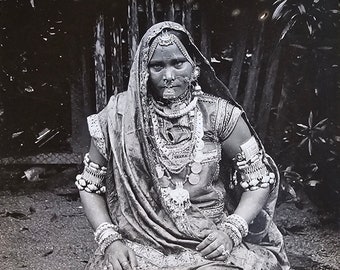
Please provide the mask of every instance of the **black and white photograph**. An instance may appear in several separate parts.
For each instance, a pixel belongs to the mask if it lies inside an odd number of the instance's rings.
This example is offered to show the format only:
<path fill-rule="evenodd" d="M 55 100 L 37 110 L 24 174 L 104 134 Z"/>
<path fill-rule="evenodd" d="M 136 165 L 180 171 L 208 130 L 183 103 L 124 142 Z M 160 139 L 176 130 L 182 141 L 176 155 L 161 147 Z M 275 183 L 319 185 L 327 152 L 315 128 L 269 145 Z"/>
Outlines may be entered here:
<path fill-rule="evenodd" d="M 340 165 L 339 158 L 340 136 L 339 108 L 340 94 L 339 46 L 340 2 L 335 0 L 22 0 L 0 0 L 0 270 L 237 270 L 340 270 Z"/>

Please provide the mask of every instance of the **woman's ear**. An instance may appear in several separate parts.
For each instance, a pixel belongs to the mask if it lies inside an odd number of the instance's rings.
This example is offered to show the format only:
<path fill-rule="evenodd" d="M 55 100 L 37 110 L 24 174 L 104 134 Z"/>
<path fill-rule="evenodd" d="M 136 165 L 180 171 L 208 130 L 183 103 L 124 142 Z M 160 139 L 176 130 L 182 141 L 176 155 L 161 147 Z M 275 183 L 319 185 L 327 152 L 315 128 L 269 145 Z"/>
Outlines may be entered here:
<path fill-rule="evenodd" d="M 200 67 L 196 65 L 194 68 L 193 73 L 193 77 L 194 81 L 198 81 L 197 80 L 200 75 Z"/>

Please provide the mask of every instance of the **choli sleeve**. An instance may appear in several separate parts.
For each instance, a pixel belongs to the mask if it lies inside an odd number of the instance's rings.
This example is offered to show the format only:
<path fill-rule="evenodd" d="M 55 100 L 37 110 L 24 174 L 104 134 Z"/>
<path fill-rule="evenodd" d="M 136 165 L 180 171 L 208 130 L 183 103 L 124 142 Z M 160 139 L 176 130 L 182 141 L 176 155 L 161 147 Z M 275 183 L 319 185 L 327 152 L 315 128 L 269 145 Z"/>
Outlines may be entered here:
<path fill-rule="evenodd" d="M 103 110 L 96 114 L 91 115 L 87 117 L 87 120 L 89 132 L 92 139 L 99 152 L 101 153 L 106 160 L 108 160 L 108 127 L 107 118 L 108 114 L 107 112 L 107 108 L 104 108 Z"/>
<path fill-rule="evenodd" d="M 238 120 L 242 113 L 242 111 L 237 107 L 233 105 L 229 102 L 223 99 L 219 99 L 218 102 L 217 106 L 216 121 L 216 128 L 217 136 L 221 142 L 225 140 L 230 136 L 234 129 Z"/>

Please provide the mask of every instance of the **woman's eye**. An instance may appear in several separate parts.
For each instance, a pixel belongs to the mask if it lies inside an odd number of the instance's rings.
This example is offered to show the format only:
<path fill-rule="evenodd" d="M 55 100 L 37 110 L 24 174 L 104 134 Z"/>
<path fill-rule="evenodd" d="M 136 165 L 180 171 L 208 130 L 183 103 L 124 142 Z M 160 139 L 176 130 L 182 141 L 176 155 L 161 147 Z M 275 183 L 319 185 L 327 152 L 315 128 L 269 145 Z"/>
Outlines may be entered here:
<path fill-rule="evenodd" d="M 174 66 L 177 68 L 181 68 L 182 67 L 184 62 L 182 61 L 179 61 L 175 62 Z"/>
<path fill-rule="evenodd" d="M 155 70 L 155 71 L 159 71 L 163 68 L 162 65 L 158 64 L 154 64 L 150 66 L 152 67 L 151 68 Z"/>

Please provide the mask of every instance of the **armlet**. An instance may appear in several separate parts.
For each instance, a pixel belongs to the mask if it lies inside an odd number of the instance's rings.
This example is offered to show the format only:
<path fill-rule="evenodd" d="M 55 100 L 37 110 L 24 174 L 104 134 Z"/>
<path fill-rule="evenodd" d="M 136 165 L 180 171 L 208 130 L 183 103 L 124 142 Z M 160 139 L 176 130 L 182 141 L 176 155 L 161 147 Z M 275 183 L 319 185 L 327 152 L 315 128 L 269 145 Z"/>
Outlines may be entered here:
<path fill-rule="evenodd" d="M 274 183 L 275 181 L 275 174 L 269 171 L 266 164 L 268 164 L 267 159 L 265 155 L 264 150 L 260 149 L 258 143 L 253 135 L 248 141 L 240 145 L 241 152 L 238 153 L 232 160 L 234 165 L 235 171 L 233 178 L 231 187 L 239 183 L 245 190 L 255 190 L 259 188 L 265 188 Z"/>

